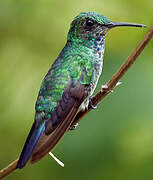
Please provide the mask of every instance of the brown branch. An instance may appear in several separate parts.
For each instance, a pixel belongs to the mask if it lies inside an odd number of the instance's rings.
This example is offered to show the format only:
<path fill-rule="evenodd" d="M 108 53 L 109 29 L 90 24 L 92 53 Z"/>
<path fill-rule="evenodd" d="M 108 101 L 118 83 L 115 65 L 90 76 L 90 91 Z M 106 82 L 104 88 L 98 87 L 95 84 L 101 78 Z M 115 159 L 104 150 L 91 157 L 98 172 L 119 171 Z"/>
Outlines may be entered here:
<path fill-rule="evenodd" d="M 4 179 L 3 178 L 11 173 L 16 170 L 16 166 L 18 161 L 18 159 L 16 160 L 11 163 L 6 167 L 0 171 L 0 179 Z"/>
<path fill-rule="evenodd" d="M 113 76 L 108 83 L 107 82 L 104 89 L 104 87 L 90 100 L 92 100 L 92 104 L 95 106 L 106 96 L 113 90 L 117 83 L 129 69 L 143 50 L 147 44 L 148 44 L 151 39 L 153 35 L 153 24 L 152 26 L 144 37 L 138 45 L 127 59 L 120 68 Z M 18 159 L 14 161 L 9 165 L 5 168 L 0 171 L 0 179 L 4 178 L 5 177 L 11 173 L 16 170 L 16 167 Z M 81 111 L 78 113 L 74 121 L 73 125 L 74 125 L 84 117 L 88 112 L 92 110 L 92 107 L 89 107 L 89 109 L 83 112 Z"/>

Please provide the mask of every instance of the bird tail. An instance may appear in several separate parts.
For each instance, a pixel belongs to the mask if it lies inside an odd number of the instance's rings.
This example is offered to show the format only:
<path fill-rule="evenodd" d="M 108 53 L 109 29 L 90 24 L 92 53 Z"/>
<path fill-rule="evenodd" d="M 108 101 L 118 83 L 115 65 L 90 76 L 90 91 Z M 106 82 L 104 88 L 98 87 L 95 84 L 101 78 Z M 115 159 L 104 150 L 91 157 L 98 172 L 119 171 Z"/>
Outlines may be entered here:
<path fill-rule="evenodd" d="M 36 123 L 34 123 L 31 129 L 27 139 L 24 146 L 21 154 L 17 164 L 16 169 L 18 168 L 21 169 L 24 167 L 30 158 L 34 149 L 38 142 L 45 129 L 45 123 L 44 123 L 38 126 L 40 127 L 38 127 L 37 128 Z"/>

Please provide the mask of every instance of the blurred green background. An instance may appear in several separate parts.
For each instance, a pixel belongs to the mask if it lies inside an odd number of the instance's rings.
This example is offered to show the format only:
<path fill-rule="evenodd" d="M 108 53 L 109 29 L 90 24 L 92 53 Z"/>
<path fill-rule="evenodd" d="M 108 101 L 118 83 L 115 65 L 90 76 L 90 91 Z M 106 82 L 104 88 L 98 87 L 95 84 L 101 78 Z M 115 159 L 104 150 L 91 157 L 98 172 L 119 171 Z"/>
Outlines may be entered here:
<path fill-rule="evenodd" d="M 38 92 L 43 78 L 65 43 L 69 25 L 73 18 L 82 11 L 95 11 L 103 14 L 115 21 L 122 21 L 142 23 L 149 27 L 153 22 L 153 14 L 152 12 L 153 4 L 152 0 L 93 0 L 79 0 L 75 1 L 69 0 L 62 1 L 52 0 L 39 0 L 35 1 L 27 0 L 1 0 L 0 3 L 0 143 L 0 169 L 18 157 L 21 151 L 26 138 L 33 122 L 34 116 L 34 107 Z M 72 179 L 77 180 L 93 180 L 97 179 L 114 180 L 140 180 L 153 179 L 153 40 L 145 49 L 137 61 L 128 72 L 121 81 L 124 82 L 118 87 L 99 105 L 97 109 L 89 113 L 81 122 L 75 131 L 67 133 L 61 141 L 56 147 L 53 152 L 65 163 L 65 167 L 61 168 L 57 163 L 48 156 L 36 164 L 27 167 L 20 171 L 15 172 L 6 178 L 8 180 L 24 180 L 28 179 L 37 180 L 47 179 L 66 180 Z M 107 34 L 103 73 L 97 91 L 102 84 L 106 83 L 149 29 L 122 27 L 113 29 Z"/>

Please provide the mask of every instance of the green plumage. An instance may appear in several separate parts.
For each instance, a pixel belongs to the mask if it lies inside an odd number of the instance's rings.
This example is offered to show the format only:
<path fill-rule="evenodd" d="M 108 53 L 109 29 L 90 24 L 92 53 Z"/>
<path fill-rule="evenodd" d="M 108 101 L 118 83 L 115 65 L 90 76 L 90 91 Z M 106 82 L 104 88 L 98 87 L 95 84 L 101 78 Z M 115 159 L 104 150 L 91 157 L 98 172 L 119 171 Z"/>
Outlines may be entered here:
<path fill-rule="evenodd" d="M 39 160 L 47 154 L 51 150 L 52 150 L 68 129 L 71 128 L 74 118 L 79 110 L 80 109 L 88 108 L 89 98 L 93 93 L 96 87 L 99 78 L 101 74 L 103 65 L 104 45 L 106 33 L 113 27 L 120 26 L 132 26 L 143 27 L 143 25 L 138 24 L 113 22 L 108 19 L 104 16 L 100 14 L 92 12 L 87 12 L 85 13 L 80 13 L 73 21 L 70 26 L 70 29 L 68 33 L 67 42 L 65 46 L 43 80 L 39 93 L 36 104 L 35 109 L 36 109 L 35 118 L 32 128 L 29 134 L 21 154 L 16 168 L 23 168 L 29 159 L 31 158 L 31 162 L 35 162 Z"/>
<path fill-rule="evenodd" d="M 92 57 L 90 57 L 88 51 L 82 55 L 81 56 L 80 49 L 81 48 L 73 48 L 73 44 L 71 46 L 67 44 L 64 50 L 64 53 L 62 50 L 61 54 L 55 62 L 52 67 L 47 74 L 44 80 L 43 81 L 39 94 L 36 105 L 36 112 L 40 112 L 44 111 L 46 114 L 46 118 L 51 115 L 55 108 L 70 80 L 71 76 L 74 80 L 73 85 L 74 87 L 80 78 L 83 70 L 84 72 L 84 77 L 81 83 L 86 85 L 88 87 L 90 84 L 91 80 L 94 81 L 93 76 L 93 68 L 94 64 L 92 61 Z"/>
<path fill-rule="evenodd" d="M 37 113 L 45 112 L 45 119 L 50 118 L 52 113 L 55 109 L 63 93 L 69 82 L 71 77 L 75 80 L 73 86 L 75 86 L 80 78 L 83 70 L 84 72 L 84 76 L 81 82 L 82 84 L 86 85 L 86 88 L 89 89 L 92 82 L 92 86 L 91 88 L 95 88 L 93 85 L 97 82 L 97 78 L 99 78 L 102 68 L 102 59 L 103 57 L 99 55 L 101 54 L 103 55 L 104 47 L 104 43 L 105 35 L 98 41 L 102 43 L 97 44 L 97 38 L 101 36 L 101 31 L 96 30 L 89 33 L 83 32 L 85 31 L 82 26 L 85 20 L 90 18 L 99 23 L 103 24 L 111 22 L 106 17 L 97 13 L 90 12 L 88 13 L 80 13 L 74 20 L 70 26 L 70 29 L 68 35 L 67 42 L 65 46 L 47 74 L 42 84 L 37 101 L 36 106 L 36 120 L 37 118 Z M 99 51 L 97 48 L 98 46 L 102 48 Z"/>

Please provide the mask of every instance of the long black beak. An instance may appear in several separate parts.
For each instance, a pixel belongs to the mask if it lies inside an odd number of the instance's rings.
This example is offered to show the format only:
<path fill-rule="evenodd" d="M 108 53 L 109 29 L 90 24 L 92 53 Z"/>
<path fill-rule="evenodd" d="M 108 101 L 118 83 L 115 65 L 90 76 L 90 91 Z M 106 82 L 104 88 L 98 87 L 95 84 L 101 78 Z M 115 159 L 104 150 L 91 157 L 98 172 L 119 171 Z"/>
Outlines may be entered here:
<path fill-rule="evenodd" d="M 112 28 L 120 26 L 127 26 L 140 27 L 146 27 L 146 25 L 133 23 L 119 22 L 111 22 L 105 25 L 109 28 Z"/>

